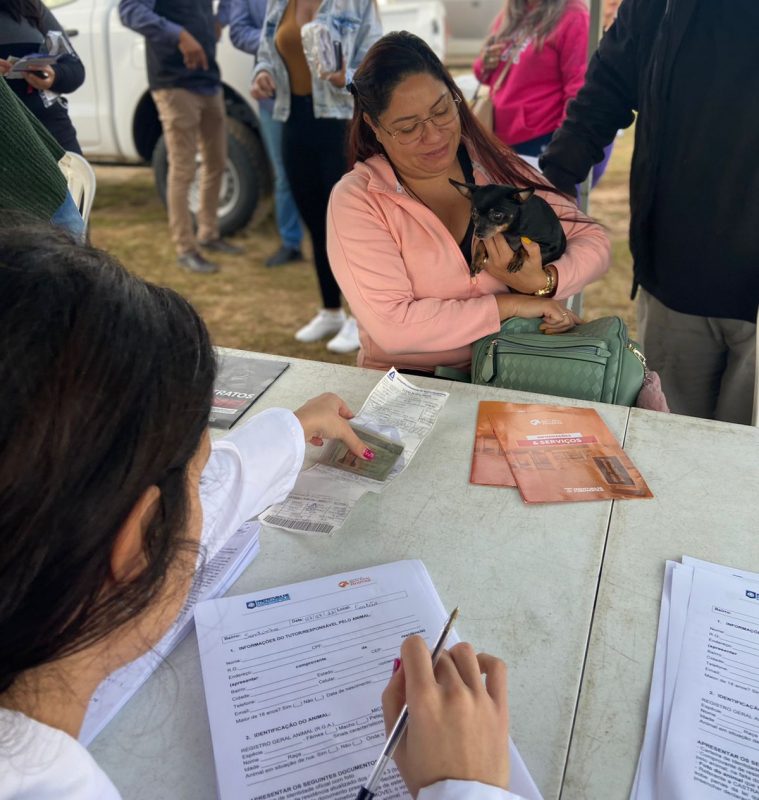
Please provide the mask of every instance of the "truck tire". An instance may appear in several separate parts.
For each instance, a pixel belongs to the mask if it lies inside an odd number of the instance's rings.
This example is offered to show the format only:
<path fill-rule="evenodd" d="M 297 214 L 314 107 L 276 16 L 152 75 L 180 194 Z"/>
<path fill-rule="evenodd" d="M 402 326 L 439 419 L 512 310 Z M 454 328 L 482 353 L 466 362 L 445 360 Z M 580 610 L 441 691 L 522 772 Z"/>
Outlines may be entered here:
<path fill-rule="evenodd" d="M 227 164 L 220 193 L 219 210 L 220 235 L 227 236 L 244 227 L 251 219 L 258 203 L 260 195 L 268 184 L 268 165 L 258 136 L 247 126 L 238 120 L 228 116 L 226 120 L 228 153 Z M 167 151 L 164 137 L 160 136 L 153 151 L 152 162 L 156 187 L 162 202 L 166 205 L 168 169 Z M 194 214 L 199 206 L 198 189 L 198 179 L 197 174 L 190 190 L 190 209 Z"/>

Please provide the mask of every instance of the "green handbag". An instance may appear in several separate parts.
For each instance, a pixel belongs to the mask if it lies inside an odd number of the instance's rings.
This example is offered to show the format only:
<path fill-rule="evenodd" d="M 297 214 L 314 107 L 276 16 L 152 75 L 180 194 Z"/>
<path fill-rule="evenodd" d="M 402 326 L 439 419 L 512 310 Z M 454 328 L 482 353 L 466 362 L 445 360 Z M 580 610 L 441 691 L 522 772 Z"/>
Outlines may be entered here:
<path fill-rule="evenodd" d="M 530 392 L 630 406 L 634 405 L 644 379 L 645 360 L 636 343 L 628 339 L 626 324 L 618 317 L 606 317 L 578 325 L 566 333 L 547 335 L 538 330 L 542 319 L 511 318 L 503 322 L 499 333 L 485 336 L 473 344 L 471 375 L 471 383 Z M 446 368 L 438 368 L 435 374 L 441 377 L 454 377 Z"/>

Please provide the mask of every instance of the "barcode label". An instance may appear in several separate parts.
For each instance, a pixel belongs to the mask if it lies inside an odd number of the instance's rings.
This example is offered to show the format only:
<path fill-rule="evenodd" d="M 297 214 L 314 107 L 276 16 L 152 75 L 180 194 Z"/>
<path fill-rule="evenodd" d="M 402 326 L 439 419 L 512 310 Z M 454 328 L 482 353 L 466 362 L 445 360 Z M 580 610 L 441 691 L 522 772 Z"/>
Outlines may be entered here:
<path fill-rule="evenodd" d="M 335 529 L 333 525 L 326 523 L 319 523 L 273 515 L 261 519 L 266 524 L 282 527 L 288 529 L 309 532 L 330 533 Z"/>

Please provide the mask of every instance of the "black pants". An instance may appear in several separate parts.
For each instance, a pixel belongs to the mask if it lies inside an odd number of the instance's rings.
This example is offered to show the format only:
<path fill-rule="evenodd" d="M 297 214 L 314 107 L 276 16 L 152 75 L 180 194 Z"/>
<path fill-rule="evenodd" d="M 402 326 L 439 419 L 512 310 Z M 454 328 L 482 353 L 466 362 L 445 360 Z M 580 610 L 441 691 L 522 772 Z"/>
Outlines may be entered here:
<path fill-rule="evenodd" d="M 328 201 L 332 188 L 346 171 L 346 151 L 347 121 L 336 119 L 315 119 L 311 96 L 292 96 L 290 115 L 284 126 L 282 144 L 283 162 L 293 197 L 299 212 L 311 236 L 315 264 L 324 308 L 335 309 L 340 308 L 340 291 L 329 264 L 326 248 L 326 217 Z"/>

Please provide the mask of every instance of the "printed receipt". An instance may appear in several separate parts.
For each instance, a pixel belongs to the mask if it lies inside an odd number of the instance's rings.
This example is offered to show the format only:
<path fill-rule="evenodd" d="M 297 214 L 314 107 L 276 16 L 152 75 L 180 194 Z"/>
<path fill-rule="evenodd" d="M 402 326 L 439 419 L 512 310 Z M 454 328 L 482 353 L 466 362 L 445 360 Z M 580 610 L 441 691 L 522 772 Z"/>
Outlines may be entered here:
<path fill-rule="evenodd" d="M 316 464 L 300 474 L 291 493 L 282 503 L 274 505 L 258 518 L 264 525 L 308 534 L 331 533 L 342 526 L 354 506 L 366 492 L 381 492 L 385 486 L 406 468 L 425 438 L 431 431 L 448 397 L 447 392 L 417 388 L 392 368 L 383 377 L 372 391 L 352 422 L 389 437 L 404 444 L 404 452 L 386 480 L 380 481 L 353 474 L 322 464 Z"/>
<path fill-rule="evenodd" d="M 385 738 L 380 697 L 404 638 L 418 632 L 431 647 L 448 615 L 421 561 L 403 561 L 245 595 L 201 602 L 194 611 L 212 739 L 220 800 L 267 800 L 287 798 L 302 800 L 343 800 L 354 796 L 381 751 Z M 516 749 L 511 745 L 512 790 L 529 799 L 541 798 Z M 394 765 L 387 770 L 377 797 L 383 800 L 409 800 L 409 795 Z"/>

